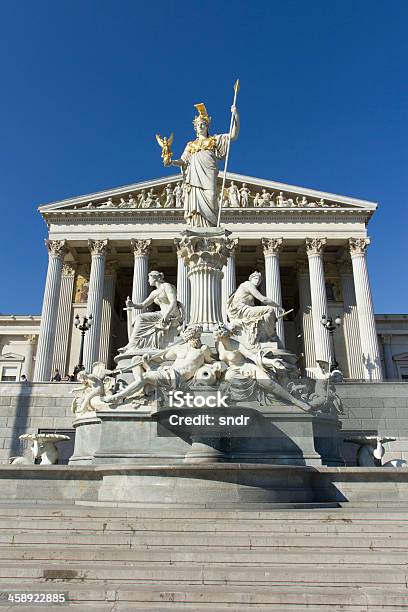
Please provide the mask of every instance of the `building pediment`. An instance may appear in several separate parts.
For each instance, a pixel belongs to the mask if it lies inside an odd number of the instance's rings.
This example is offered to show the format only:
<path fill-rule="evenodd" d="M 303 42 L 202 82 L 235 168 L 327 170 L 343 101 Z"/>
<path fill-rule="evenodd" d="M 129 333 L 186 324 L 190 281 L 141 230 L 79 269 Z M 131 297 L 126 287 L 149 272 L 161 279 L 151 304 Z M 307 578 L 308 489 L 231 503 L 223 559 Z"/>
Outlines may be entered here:
<path fill-rule="evenodd" d="M 363 213 L 369 218 L 377 207 L 376 203 L 310 189 L 228 172 L 223 199 L 223 207 L 227 216 L 243 215 L 246 217 L 276 214 L 307 215 L 311 213 Z M 162 217 L 182 218 L 182 208 L 180 200 L 176 194 L 181 192 L 182 175 L 176 175 L 155 179 L 73 198 L 40 206 L 39 210 L 45 219 L 61 216 L 95 217 L 130 216 L 139 217 L 154 215 L 157 221 Z M 222 186 L 222 172 L 217 179 L 220 193 Z"/>

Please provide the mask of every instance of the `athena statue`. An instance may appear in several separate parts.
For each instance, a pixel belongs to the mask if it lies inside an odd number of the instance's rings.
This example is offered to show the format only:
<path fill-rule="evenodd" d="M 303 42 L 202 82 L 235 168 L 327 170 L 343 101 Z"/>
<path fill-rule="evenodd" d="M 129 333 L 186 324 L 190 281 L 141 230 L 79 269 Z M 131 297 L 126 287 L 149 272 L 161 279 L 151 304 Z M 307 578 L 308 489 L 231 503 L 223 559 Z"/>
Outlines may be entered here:
<path fill-rule="evenodd" d="M 204 104 L 197 104 L 198 115 L 194 119 L 193 123 L 196 134 L 196 139 L 188 143 L 180 159 L 171 161 L 170 164 L 181 168 L 183 173 L 184 205 L 186 223 L 193 227 L 217 226 L 218 208 L 218 201 L 216 184 L 218 175 L 218 161 L 225 158 L 227 151 L 229 134 L 209 135 L 209 127 L 211 120 Z M 236 106 L 232 106 L 233 124 L 231 134 L 231 142 L 238 138 L 240 125 L 238 112 Z"/>

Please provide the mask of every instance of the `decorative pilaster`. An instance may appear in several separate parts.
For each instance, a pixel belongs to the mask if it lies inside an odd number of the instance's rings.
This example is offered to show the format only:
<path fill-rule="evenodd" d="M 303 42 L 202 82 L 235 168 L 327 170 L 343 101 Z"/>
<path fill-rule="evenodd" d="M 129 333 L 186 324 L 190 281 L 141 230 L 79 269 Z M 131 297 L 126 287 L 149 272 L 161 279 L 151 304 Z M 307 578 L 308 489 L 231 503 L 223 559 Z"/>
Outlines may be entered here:
<path fill-rule="evenodd" d="M 182 256 L 182 250 L 180 247 L 181 239 L 177 238 L 174 240 L 177 251 L 177 299 L 183 306 L 185 317 L 185 322 L 189 323 L 190 308 L 191 292 L 190 281 L 188 277 L 188 268 Z"/>
<path fill-rule="evenodd" d="M 305 368 L 310 374 L 316 366 L 316 357 L 314 337 L 310 287 L 309 270 L 307 263 L 301 260 L 297 265 L 299 296 L 299 302 L 302 332 Z"/>
<path fill-rule="evenodd" d="M 356 299 L 362 351 L 363 355 L 364 377 L 369 380 L 382 380 L 382 374 L 381 361 L 375 322 L 371 291 L 368 274 L 366 259 L 366 249 L 370 242 L 369 238 L 349 238 L 349 244 L 353 270 Z"/>
<path fill-rule="evenodd" d="M 364 378 L 364 373 L 362 359 L 362 353 L 357 309 L 352 267 L 351 261 L 343 261 L 340 268 L 343 298 L 344 303 L 343 320 L 343 325 L 346 349 L 348 361 L 349 378 L 354 379 L 360 379 Z"/>
<path fill-rule="evenodd" d="M 106 366 L 109 366 L 111 345 L 111 331 L 112 313 L 114 304 L 114 300 L 116 277 L 116 262 L 113 261 L 106 262 L 103 295 L 102 309 L 101 332 L 99 358 Z"/>
<path fill-rule="evenodd" d="M 57 368 L 63 377 L 67 372 L 68 344 L 70 333 L 71 318 L 75 272 L 75 265 L 69 261 L 63 264 L 61 285 L 58 312 L 55 344 L 52 369 L 53 373 Z"/>
<path fill-rule="evenodd" d="M 92 256 L 88 298 L 87 313 L 88 315 L 92 314 L 93 322 L 92 326 L 85 336 L 84 351 L 84 367 L 87 372 L 91 372 L 92 364 L 99 359 L 101 326 L 104 280 L 105 260 L 108 247 L 108 239 L 105 240 L 88 240 L 89 248 Z"/>
<path fill-rule="evenodd" d="M 270 298 L 280 306 L 282 306 L 282 298 L 280 273 L 279 254 L 281 250 L 283 242 L 283 238 L 263 238 L 262 241 L 265 263 L 266 296 Z M 278 318 L 276 325 L 276 331 L 282 347 L 285 347 L 284 324 L 283 318 Z"/>
<path fill-rule="evenodd" d="M 27 348 L 25 356 L 21 374 L 26 376 L 27 380 L 30 381 L 32 380 L 33 368 L 33 359 L 34 347 L 37 340 L 37 335 L 28 335 L 24 337 L 27 341 Z"/>
<path fill-rule="evenodd" d="M 49 381 L 51 377 L 51 370 L 55 340 L 59 297 L 60 293 L 63 259 L 66 252 L 66 240 L 46 240 L 45 243 L 49 253 L 49 259 L 46 283 L 42 311 L 34 377 L 34 381 Z"/>
<path fill-rule="evenodd" d="M 224 275 L 222 281 L 222 314 L 224 322 L 227 322 L 227 311 L 226 313 L 227 302 L 232 293 L 234 293 L 236 289 L 236 277 L 235 254 L 235 250 L 238 243 L 237 239 L 231 241 L 231 249 L 230 254 L 227 259 L 227 262 L 223 270 Z"/>
<path fill-rule="evenodd" d="M 329 334 L 325 327 L 321 324 L 321 316 L 328 313 L 323 261 L 323 250 L 326 243 L 326 238 L 306 238 L 306 249 L 308 257 L 311 297 L 314 336 L 315 344 L 316 360 L 322 360 L 331 363 L 332 357 L 332 352 Z"/>
<path fill-rule="evenodd" d="M 131 246 L 134 256 L 134 268 L 132 292 L 132 301 L 135 303 L 142 303 L 147 297 L 149 292 L 148 279 L 149 257 L 151 246 L 151 240 L 143 240 L 131 239 Z M 144 310 L 142 309 L 133 309 L 132 312 L 133 319 Z"/>
<path fill-rule="evenodd" d="M 212 331 L 215 325 L 222 323 L 221 298 L 221 282 L 223 275 L 222 269 L 231 253 L 234 243 L 228 236 L 230 232 L 211 228 L 207 235 L 191 230 L 184 230 L 179 245 L 182 256 L 189 269 L 188 275 L 191 285 L 190 324 L 200 324 L 205 332 Z"/>
<path fill-rule="evenodd" d="M 397 378 L 396 376 L 393 358 L 392 349 L 392 335 L 381 335 L 383 349 L 384 359 L 384 363 L 385 375 L 387 380 L 394 380 Z"/>

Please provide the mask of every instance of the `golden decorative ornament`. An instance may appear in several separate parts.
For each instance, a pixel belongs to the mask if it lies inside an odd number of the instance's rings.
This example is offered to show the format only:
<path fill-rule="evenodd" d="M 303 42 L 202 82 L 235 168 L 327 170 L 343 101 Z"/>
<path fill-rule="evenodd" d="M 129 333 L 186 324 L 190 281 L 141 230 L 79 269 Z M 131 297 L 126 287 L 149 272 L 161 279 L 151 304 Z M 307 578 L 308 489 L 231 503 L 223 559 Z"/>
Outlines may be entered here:
<path fill-rule="evenodd" d="M 208 126 L 211 122 L 211 118 L 208 114 L 207 110 L 204 103 L 200 103 L 194 105 L 197 110 L 199 114 L 194 118 L 193 123 L 193 124 L 197 122 L 198 120 L 202 119 L 204 119 Z"/>
<path fill-rule="evenodd" d="M 215 150 L 217 142 L 216 136 L 210 136 L 206 138 L 198 139 L 188 142 L 188 151 L 190 154 L 194 154 L 202 150 Z"/>

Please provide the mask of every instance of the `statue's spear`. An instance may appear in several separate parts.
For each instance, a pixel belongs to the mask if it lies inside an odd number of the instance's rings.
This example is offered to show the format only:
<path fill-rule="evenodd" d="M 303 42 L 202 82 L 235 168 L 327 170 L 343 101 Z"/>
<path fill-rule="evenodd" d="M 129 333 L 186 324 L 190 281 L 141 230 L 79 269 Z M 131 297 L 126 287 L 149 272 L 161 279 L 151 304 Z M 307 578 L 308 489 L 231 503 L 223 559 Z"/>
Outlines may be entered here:
<path fill-rule="evenodd" d="M 220 223 L 222 207 L 226 177 L 229 156 L 232 130 L 234 120 L 234 116 L 231 111 L 231 117 L 229 133 L 228 139 L 226 156 L 224 170 L 223 180 L 222 184 L 221 197 L 219 208 L 218 217 L 217 227 L 219 227 Z M 234 85 L 234 91 L 233 106 L 237 105 L 236 104 L 237 94 L 239 90 L 240 86 L 239 79 L 237 79 Z"/>

